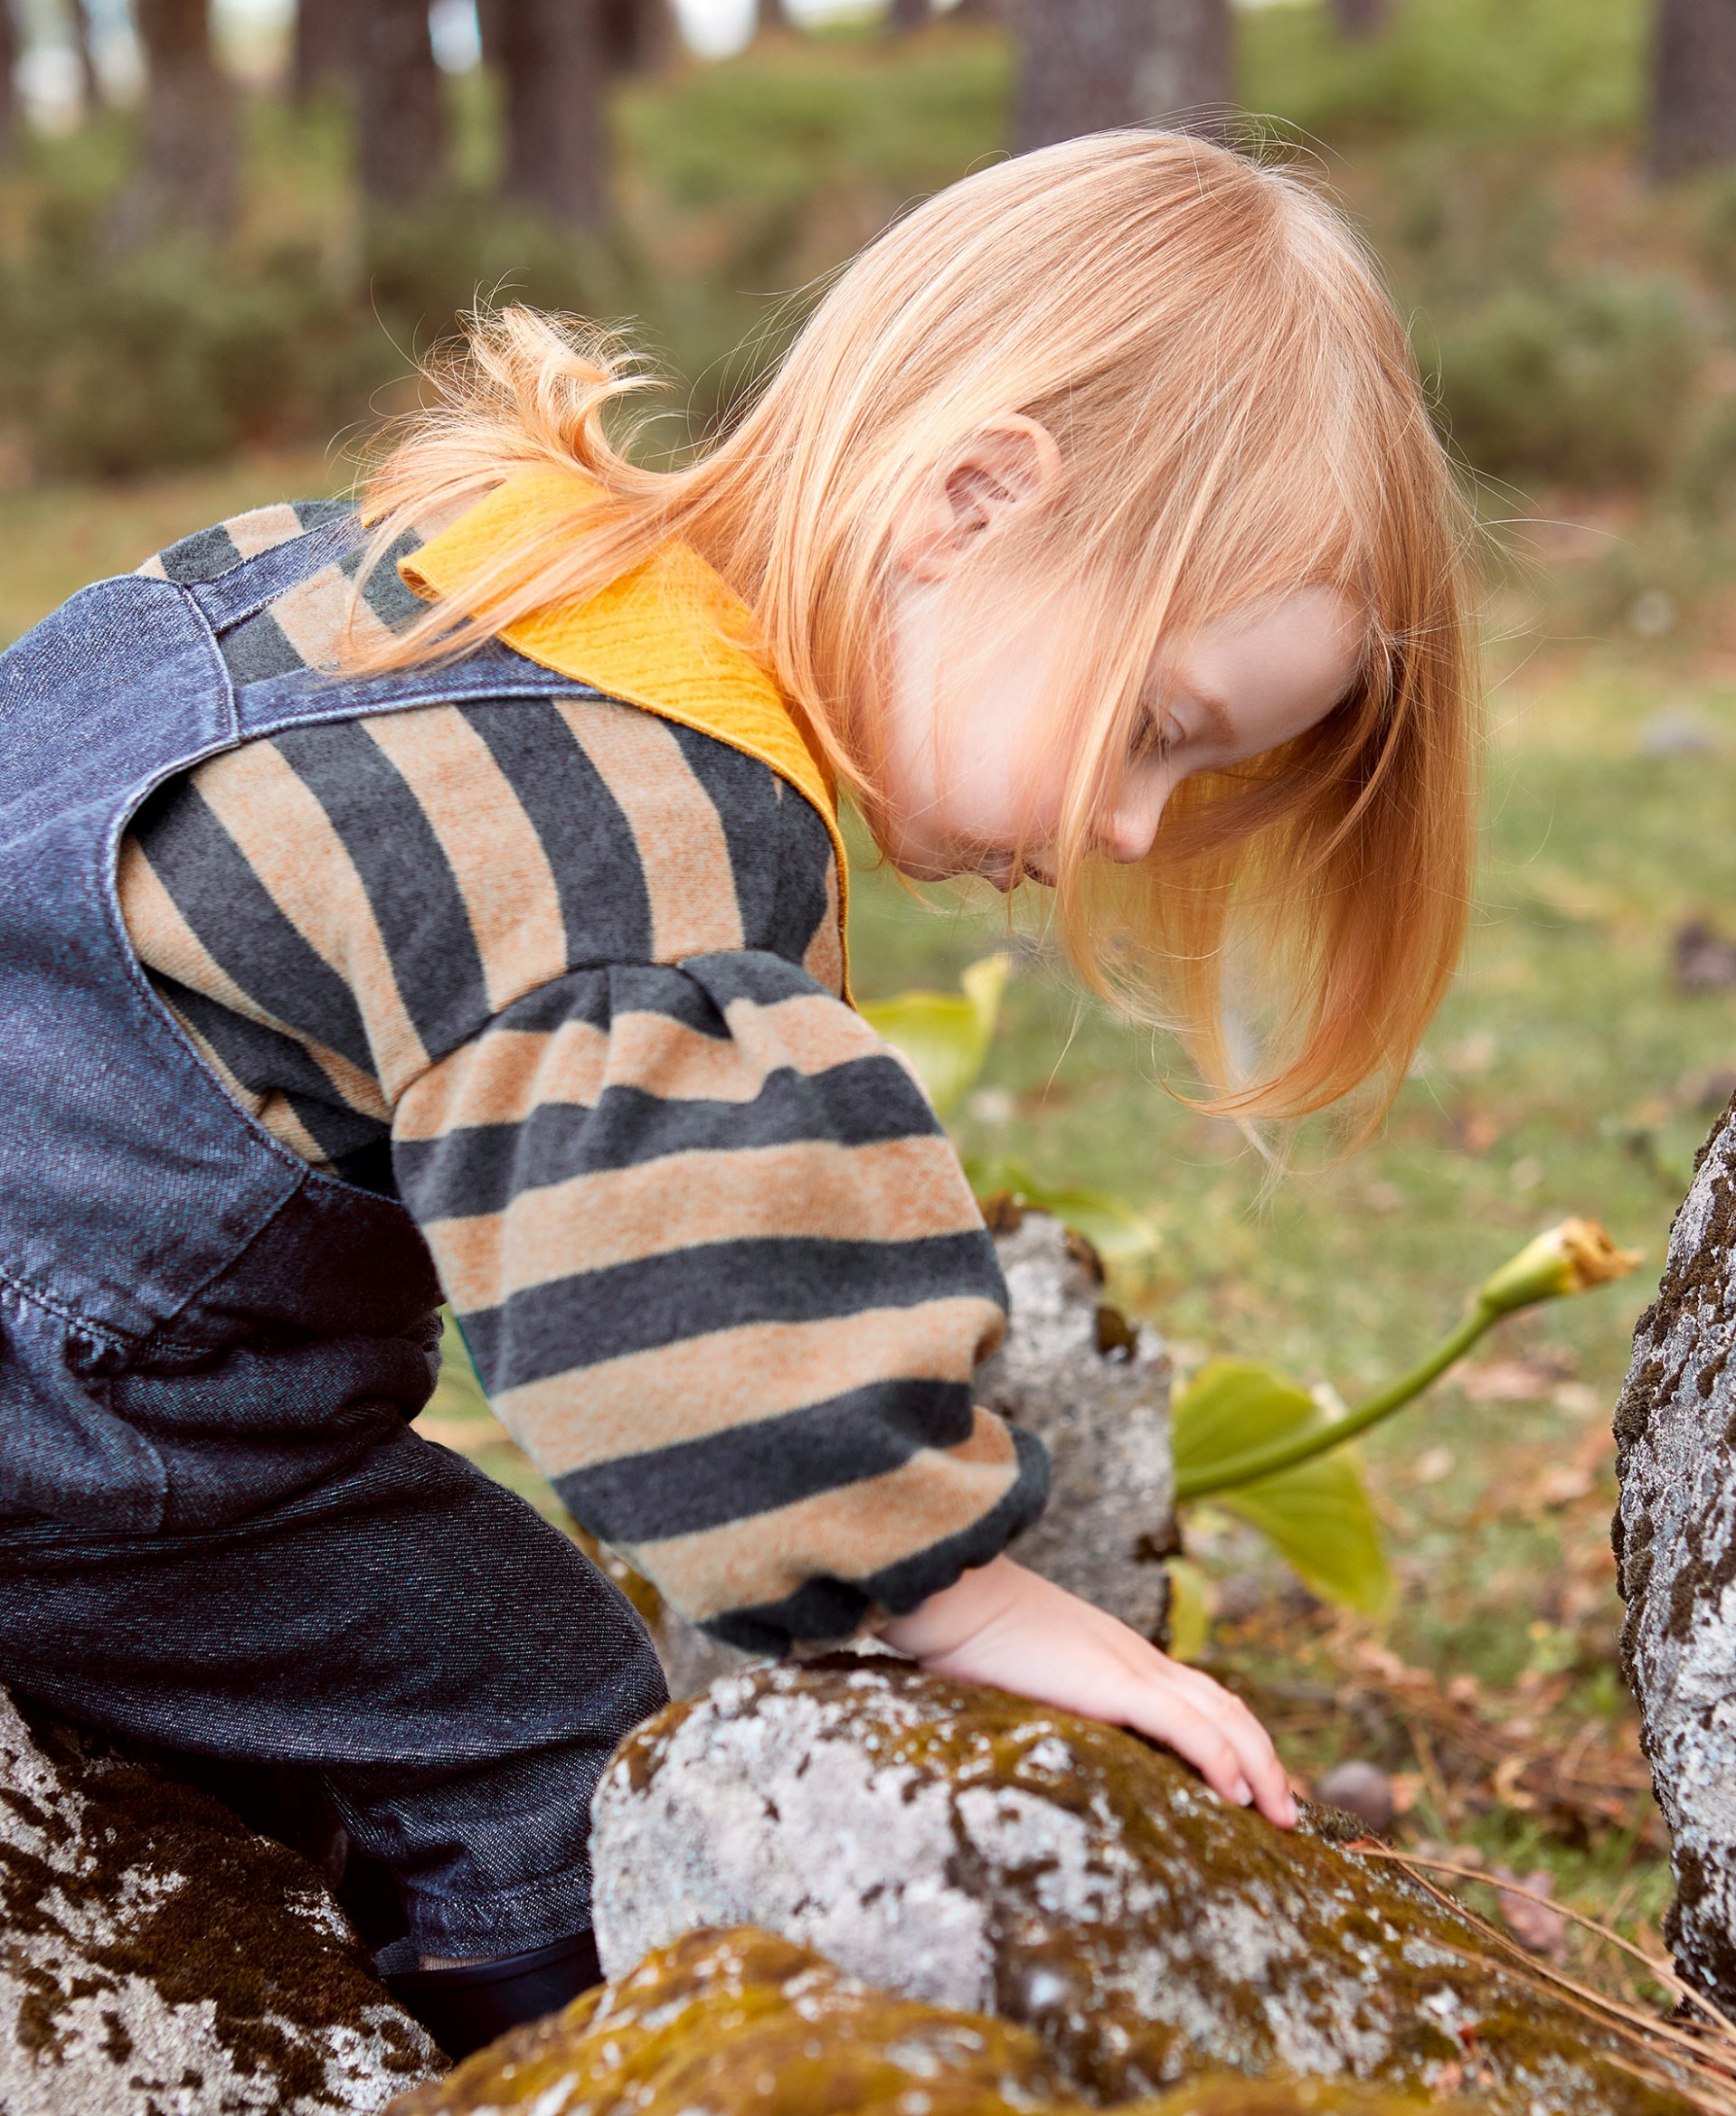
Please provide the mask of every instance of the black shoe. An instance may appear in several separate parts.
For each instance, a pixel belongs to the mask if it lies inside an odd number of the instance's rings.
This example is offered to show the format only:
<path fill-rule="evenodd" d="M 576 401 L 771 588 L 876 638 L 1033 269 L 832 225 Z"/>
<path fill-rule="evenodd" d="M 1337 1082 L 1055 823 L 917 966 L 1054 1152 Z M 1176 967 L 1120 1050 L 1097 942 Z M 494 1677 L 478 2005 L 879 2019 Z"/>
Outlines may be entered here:
<path fill-rule="evenodd" d="M 543 1947 L 483 1963 L 434 1970 L 412 1970 L 386 1974 L 382 1981 L 392 1997 L 426 2028 L 447 2055 L 458 2061 L 495 2039 L 509 2028 L 554 2012 L 603 1980 L 593 1934 L 587 1931 Z"/>

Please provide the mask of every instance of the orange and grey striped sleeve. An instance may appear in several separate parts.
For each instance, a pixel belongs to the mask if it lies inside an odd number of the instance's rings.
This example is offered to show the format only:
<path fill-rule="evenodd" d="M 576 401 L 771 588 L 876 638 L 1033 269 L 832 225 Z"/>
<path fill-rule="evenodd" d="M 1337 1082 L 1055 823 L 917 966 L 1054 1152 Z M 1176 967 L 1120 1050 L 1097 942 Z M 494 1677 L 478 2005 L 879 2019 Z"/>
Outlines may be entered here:
<path fill-rule="evenodd" d="M 908 1070 L 842 999 L 833 849 L 819 817 L 763 766 L 706 737 L 604 698 L 463 704 L 301 729 L 214 759 L 153 796 L 122 852 L 122 903 L 136 946 L 165 999 L 236 1098 L 317 1167 L 400 1197 L 421 1225 L 495 1407 L 583 1522 L 714 1635 L 762 1651 L 846 1636 L 880 1611 L 901 1612 L 1002 1549 L 1042 1507 L 1047 1468 L 1039 1445 L 972 1403 L 970 1370 L 1002 1329 L 1005 1293 L 989 1240 L 956 1158 Z"/>

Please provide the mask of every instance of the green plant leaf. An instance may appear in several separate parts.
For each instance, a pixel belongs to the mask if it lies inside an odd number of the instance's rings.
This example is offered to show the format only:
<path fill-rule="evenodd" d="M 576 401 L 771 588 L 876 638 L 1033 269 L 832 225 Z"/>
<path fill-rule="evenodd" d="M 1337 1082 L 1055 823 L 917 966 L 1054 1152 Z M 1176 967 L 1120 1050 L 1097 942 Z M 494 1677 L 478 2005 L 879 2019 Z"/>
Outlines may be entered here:
<path fill-rule="evenodd" d="M 1026 1203 L 1052 1215 L 1087 1239 L 1109 1264 L 1127 1265 L 1147 1259 L 1160 1248 L 1161 1238 L 1154 1223 L 1127 1202 L 1108 1193 L 1080 1187 L 1050 1187 L 1040 1185 L 1020 1192 Z"/>
<path fill-rule="evenodd" d="M 1344 1450 L 1315 1459 L 1292 1469 L 1220 1494 L 1214 1503 L 1239 1516 L 1267 1536 L 1310 1591 L 1321 1598 L 1375 1616 L 1389 1609 L 1395 1589 L 1369 1497 L 1352 1452 Z"/>
<path fill-rule="evenodd" d="M 1373 1512 L 1354 1456 L 1341 1448 L 1273 1476 L 1212 1495 L 1212 1503 L 1236 1514 L 1266 1535 L 1310 1590 L 1324 1598 L 1375 1615 L 1388 1607 L 1394 1589 Z M 1272 1441 L 1330 1424 L 1307 1392 L 1278 1372 L 1251 1362 L 1220 1358 L 1208 1363 L 1175 1400 L 1172 1412 L 1172 1441 L 1177 1469 L 1207 1481 L 1212 1463 L 1224 1462 Z"/>
<path fill-rule="evenodd" d="M 1166 1566 L 1170 1592 L 1168 1611 L 1169 1657 L 1176 1660 L 1191 1663 L 1200 1658 L 1209 1639 L 1210 1611 L 1205 1578 L 1193 1563 L 1184 1559 L 1171 1559 Z"/>
<path fill-rule="evenodd" d="M 980 1073 L 990 1046 L 1011 962 L 1004 951 L 974 962 L 963 972 L 959 994 L 914 988 L 858 1008 L 865 1020 L 910 1060 L 939 1116 L 944 1119 L 958 1106 Z"/>
<path fill-rule="evenodd" d="M 1004 1156 L 987 1159 L 972 1157 L 963 1163 L 974 1192 L 981 1200 L 1005 1192 L 1022 1204 L 1050 1214 L 1089 1240 L 1107 1262 L 1122 1266 L 1146 1259 L 1161 1246 L 1161 1237 L 1154 1223 L 1127 1202 L 1111 1194 L 1078 1186 L 1051 1186 L 1038 1180 L 1023 1162 Z"/>
<path fill-rule="evenodd" d="M 1171 1417 L 1172 1442 L 1176 1469 L 1191 1476 L 1210 1474 L 1211 1466 L 1326 1421 L 1314 1399 L 1301 1385 L 1264 1365 L 1233 1358 L 1216 1358 L 1207 1362 L 1174 1400 Z"/>
<path fill-rule="evenodd" d="M 449 1308 L 442 1307 L 440 1313 L 442 1327 L 440 1370 L 436 1388 L 427 1408 L 429 1414 L 446 1419 L 486 1421 L 492 1425 L 495 1422 L 455 1315 Z"/>

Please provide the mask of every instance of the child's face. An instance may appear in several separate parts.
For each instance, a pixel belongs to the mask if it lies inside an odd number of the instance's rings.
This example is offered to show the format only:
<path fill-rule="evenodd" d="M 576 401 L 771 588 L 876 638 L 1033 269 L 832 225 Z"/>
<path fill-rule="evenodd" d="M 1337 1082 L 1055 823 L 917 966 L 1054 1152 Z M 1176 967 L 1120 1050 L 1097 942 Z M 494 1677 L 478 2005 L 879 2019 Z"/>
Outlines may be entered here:
<path fill-rule="evenodd" d="M 945 580 L 909 578 L 899 598 L 882 786 L 887 802 L 882 847 L 899 870 L 918 881 L 976 872 L 1007 891 L 1024 875 L 1051 882 L 1066 783 L 1066 759 L 1042 735 L 1058 668 L 1077 629 L 1065 595 L 1057 595 L 963 638 L 958 614 L 948 615 Z M 1346 603 L 1330 589 L 1309 588 L 1205 627 L 1152 705 L 1150 724 L 1135 741 L 1094 827 L 1094 849 L 1118 862 L 1136 862 L 1149 853 L 1169 794 L 1192 773 L 1236 764 L 1283 744 L 1314 725 L 1342 699 L 1356 674 L 1362 632 Z"/>

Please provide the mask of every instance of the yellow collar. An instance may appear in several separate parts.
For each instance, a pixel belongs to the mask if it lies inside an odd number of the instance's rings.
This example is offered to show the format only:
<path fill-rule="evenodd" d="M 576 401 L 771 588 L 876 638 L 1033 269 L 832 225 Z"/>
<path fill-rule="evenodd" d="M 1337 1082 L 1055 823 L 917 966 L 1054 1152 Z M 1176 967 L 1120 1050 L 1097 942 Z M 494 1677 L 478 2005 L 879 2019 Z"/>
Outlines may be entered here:
<path fill-rule="evenodd" d="M 822 760 L 811 751 L 782 693 L 743 642 L 753 636 L 750 613 L 711 566 L 684 543 L 672 542 L 590 600 L 552 605 L 502 630 L 504 643 L 542 666 L 718 740 L 761 761 L 817 809 L 831 835 L 838 874 L 840 937 L 844 931 L 847 866 L 833 784 Z M 399 563 L 407 586 L 427 598 L 457 600 L 457 585 L 480 570 L 491 550 L 551 515 L 571 516 L 578 481 L 565 474 L 530 472 L 513 478 Z"/>

